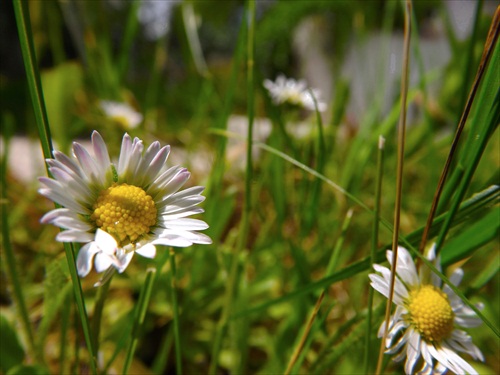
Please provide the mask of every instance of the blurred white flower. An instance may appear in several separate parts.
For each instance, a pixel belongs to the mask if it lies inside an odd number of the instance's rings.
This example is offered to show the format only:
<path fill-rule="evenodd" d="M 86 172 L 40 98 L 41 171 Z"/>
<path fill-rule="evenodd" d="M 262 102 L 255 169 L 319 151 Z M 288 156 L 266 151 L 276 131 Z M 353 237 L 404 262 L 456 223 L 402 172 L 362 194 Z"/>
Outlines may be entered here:
<path fill-rule="evenodd" d="M 325 111 L 327 106 L 320 99 L 320 92 L 315 89 L 309 89 L 304 80 L 297 81 L 291 78 L 287 79 L 284 75 L 279 75 L 275 82 L 267 79 L 265 80 L 263 85 L 269 92 L 275 104 L 279 105 L 285 103 L 302 107 L 306 109 L 314 111 L 315 109 L 314 101 L 312 96 L 313 94 L 316 100 L 319 111 Z"/>
<path fill-rule="evenodd" d="M 128 130 L 136 128 L 143 120 L 142 114 L 138 112 L 133 108 L 129 105 L 125 103 L 116 102 L 112 101 L 101 101 L 100 106 L 103 111 L 108 118 L 122 125 L 124 129 Z"/>
<path fill-rule="evenodd" d="M 111 162 L 106 145 L 99 133 L 94 131 L 92 135 L 93 156 L 78 143 L 73 144 L 73 159 L 58 151 L 54 151 L 54 159 L 46 159 L 53 178 L 40 177 L 39 181 L 45 186 L 38 192 L 64 207 L 49 211 L 40 221 L 66 229 L 57 235 L 56 240 L 63 242 L 76 242 L 85 243 L 78 253 L 77 269 L 80 276 L 85 277 L 94 265 L 97 272 L 107 271 L 103 279 L 114 270 L 121 272 L 125 271 L 135 252 L 150 259 L 156 256 L 156 245 L 184 247 L 194 244 L 211 244 L 211 238 L 196 231 L 208 228 L 206 222 L 186 217 L 203 212 L 197 205 L 205 199 L 201 194 L 205 188 L 198 186 L 179 191 L 191 175 L 186 169 L 176 166 L 166 168 L 166 161 L 170 152 L 170 146 L 160 147 L 160 142 L 153 142 L 145 151 L 142 141 L 136 137 L 133 141 L 128 134 L 124 134 L 120 155 L 116 165 Z"/>
<path fill-rule="evenodd" d="M 449 370 L 457 374 L 477 374 L 473 367 L 458 355 L 457 352 L 464 352 L 470 355 L 475 359 L 484 360 L 482 353 L 472 342 L 471 336 L 458 328 L 463 327 L 474 327 L 480 325 L 481 321 L 476 315 L 452 290 L 448 285 L 442 285 L 441 279 L 432 272 L 428 284 L 421 266 L 419 274 L 409 252 L 404 247 L 399 247 L 393 301 L 397 305 L 396 310 L 390 319 L 387 339 L 385 345 L 388 349 L 385 353 L 396 354 L 394 361 L 400 361 L 406 358 L 405 369 L 406 374 L 413 374 L 415 367 L 422 357 L 422 366 L 418 372 L 424 374 L 442 373 Z M 374 268 L 379 274 L 369 274 L 373 288 L 388 298 L 391 277 L 389 268 L 374 264 Z M 455 286 L 459 284 L 463 276 L 462 269 L 456 269 L 449 279 Z M 439 257 L 436 259 L 433 245 L 427 258 L 432 261 L 437 269 L 441 270 Z M 379 329 L 378 337 L 382 337 L 385 329 L 385 321 Z M 392 251 L 388 250 L 387 255 L 388 262 L 392 265 Z"/>
<path fill-rule="evenodd" d="M 142 0 L 138 12 L 138 18 L 144 29 L 145 36 L 150 40 L 157 40 L 166 35 L 170 31 L 171 16 L 173 11 L 173 7 L 181 1 L 179 0 Z"/>

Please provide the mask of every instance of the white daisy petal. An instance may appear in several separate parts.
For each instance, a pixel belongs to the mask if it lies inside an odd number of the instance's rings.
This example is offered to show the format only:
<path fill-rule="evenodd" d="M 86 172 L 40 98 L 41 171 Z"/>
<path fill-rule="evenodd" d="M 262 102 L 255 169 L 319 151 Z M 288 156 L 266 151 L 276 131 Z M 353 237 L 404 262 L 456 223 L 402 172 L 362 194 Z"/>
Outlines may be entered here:
<path fill-rule="evenodd" d="M 56 240 L 60 242 L 73 242 L 86 243 L 93 240 L 94 236 L 90 233 L 86 232 L 83 232 L 79 230 L 74 230 L 70 229 L 61 232 L 56 235 Z"/>
<path fill-rule="evenodd" d="M 102 229 L 97 229 L 95 239 L 96 244 L 98 245 L 102 252 L 107 254 L 109 255 L 113 255 L 116 253 L 118 245 L 115 239 L 115 238 L 105 231 L 101 230 Z"/>
<path fill-rule="evenodd" d="M 155 257 L 156 255 L 156 247 L 152 244 L 150 243 L 146 245 L 138 248 L 137 248 L 135 252 L 144 257 L 151 258 L 151 259 Z"/>
<path fill-rule="evenodd" d="M 103 139 L 100 134 L 96 130 L 92 134 L 92 143 L 94 154 L 96 157 L 96 164 L 99 169 L 100 167 L 100 172 L 102 176 L 105 176 L 108 171 L 111 164 L 107 147 Z"/>
<path fill-rule="evenodd" d="M 188 240 L 183 237 L 176 235 L 172 234 L 168 234 L 163 237 L 160 237 L 154 240 L 152 243 L 155 244 L 167 246 L 178 247 L 187 247 L 192 245 L 193 243 L 192 241 Z"/>
<path fill-rule="evenodd" d="M 208 228 L 208 225 L 204 222 L 202 220 L 186 218 L 171 220 L 165 220 L 161 223 L 168 229 L 194 230 L 203 230 Z"/>
<path fill-rule="evenodd" d="M 100 169 L 97 164 L 88 152 L 83 146 L 76 142 L 73 142 L 73 151 L 83 171 L 87 177 L 89 181 L 96 183 L 105 184 L 104 177 L 100 173 Z"/>
<path fill-rule="evenodd" d="M 119 156 L 118 167 L 118 174 L 123 174 L 126 169 L 128 165 L 128 161 L 129 161 L 132 148 L 132 142 L 131 137 L 127 134 L 125 134 L 122 140 L 121 151 Z"/>
<path fill-rule="evenodd" d="M 420 356 L 420 342 L 421 338 L 419 334 L 415 333 L 410 335 L 407 345 L 407 349 L 406 353 L 407 359 L 405 366 L 405 373 L 409 374 L 413 373 L 413 368 L 415 367 L 416 363 Z"/>
<path fill-rule="evenodd" d="M 118 258 L 117 264 L 115 266 L 119 273 L 122 273 L 128 266 L 133 257 L 134 253 L 133 251 L 120 255 Z"/>
<path fill-rule="evenodd" d="M 96 270 L 96 271 L 100 273 L 107 270 L 110 267 L 115 264 L 114 259 L 114 257 L 108 254 L 106 254 L 101 251 L 95 255 L 94 265 Z"/>
<path fill-rule="evenodd" d="M 77 258 L 76 265 L 78 272 L 79 277 L 86 277 L 92 268 L 92 264 L 93 258 L 100 250 L 94 242 L 90 242 L 85 245 L 80 249 Z"/>

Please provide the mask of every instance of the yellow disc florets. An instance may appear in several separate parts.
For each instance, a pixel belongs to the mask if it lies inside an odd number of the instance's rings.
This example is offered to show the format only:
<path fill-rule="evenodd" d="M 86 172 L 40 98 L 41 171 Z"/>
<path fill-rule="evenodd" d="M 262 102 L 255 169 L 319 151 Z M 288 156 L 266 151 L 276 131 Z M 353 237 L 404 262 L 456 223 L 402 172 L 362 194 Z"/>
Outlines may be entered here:
<path fill-rule="evenodd" d="M 410 321 L 413 326 L 427 342 L 439 342 L 449 336 L 453 330 L 454 318 L 454 314 L 446 294 L 439 289 L 431 285 L 425 285 L 414 290 L 410 291 L 410 295 L 406 305 L 410 315 Z"/>
<path fill-rule="evenodd" d="M 156 224 L 157 214 L 157 210 L 153 199 L 142 189 L 137 186 L 125 184 L 115 184 L 100 193 L 98 198 L 93 206 L 93 212 L 90 218 L 95 222 L 98 227 L 114 236 L 117 241 L 123 246 L 129 243 L 133 243 L 140 237 L 150 231 L 150 227 Z"/>

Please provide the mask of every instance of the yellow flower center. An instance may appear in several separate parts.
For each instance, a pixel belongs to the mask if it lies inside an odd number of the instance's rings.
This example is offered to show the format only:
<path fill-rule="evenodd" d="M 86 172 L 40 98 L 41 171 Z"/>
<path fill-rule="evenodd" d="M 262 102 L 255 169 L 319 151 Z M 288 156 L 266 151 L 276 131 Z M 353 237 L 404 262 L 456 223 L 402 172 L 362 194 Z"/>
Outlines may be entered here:
<path fill-rule="evenodd" d="M 115 115 L 111 117 L 112 120 L 120 125 L 124 128 L 126 129 L 130 129 L 131 127 L 130 120 L 127 116 L 123 115 Z"/>
<path fill-rule="evenodd" d="M 410 314 L 410 320 L 412 325 L 427 342 L 439 342 L 449 336 L 453 330 L 454 318 L 454 314 L 446 294 L 439 289 L 431 285 L 425 285 L 417 289 L 410 291 L 410 296 L 408 302 L 408 310 Z"/>
<path fill-rule="evenodd" d="M 119 241 L 121 246 L 134 242 L 140 237 L 150 231 L 150 227 L 156 224 L 157 214 L 157 210 L 153 199 L 142 189 L 137 186 L 125 184 L 114 184 L 100 193 L 98 198 L 93 207 L 94 210 L 91 217 L 99 228 L 106 231 L 113 236 Z"/>

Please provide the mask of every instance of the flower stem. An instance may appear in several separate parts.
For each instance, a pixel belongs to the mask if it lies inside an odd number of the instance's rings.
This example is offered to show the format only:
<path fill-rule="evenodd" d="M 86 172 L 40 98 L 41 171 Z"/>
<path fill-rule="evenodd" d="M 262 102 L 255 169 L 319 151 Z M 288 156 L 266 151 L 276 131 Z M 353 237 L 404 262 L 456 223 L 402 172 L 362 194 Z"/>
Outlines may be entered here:
<path fill-rule="evenodd" d="M 176 292 L 176 274 L 175 251 L 171 247 L 169 257 L 171 272 L 168 276 L 169 282 L 168 281 L 169 287 L 168 287 L 173 309 L 173 328 L 174 332 L 175 354 L 176 361 L 175 362 L 177 375 L 182 375 L 182 355 L 180 335 L 179 313 L 177 297 Z"/>
<path fill-rule="evenodd" d="M 107 297 L 111 282 L 111 277 L 108 281 L 98 288 L 97 293 L 96 302 L 94 308 L 94 312 L 92 318 L 91 330 L 92 334 L 92 346 L 96 354 L 99 350 L 99 340 L 103 309 L 104 309 L 104 304 Z"/>
<path fill-rule="evenodd" d="M 150 298 L 155 279 L 155 275 L 157 274 L 156 269 L 151 268 L 146 271 L 146 278 L 140 293 L 138 302 L 134 314 L 132 333 L 132 339 L 128 347 L 122 374 L 127 375 L 138 343 L 140 329 L 143 323 Z"/>

